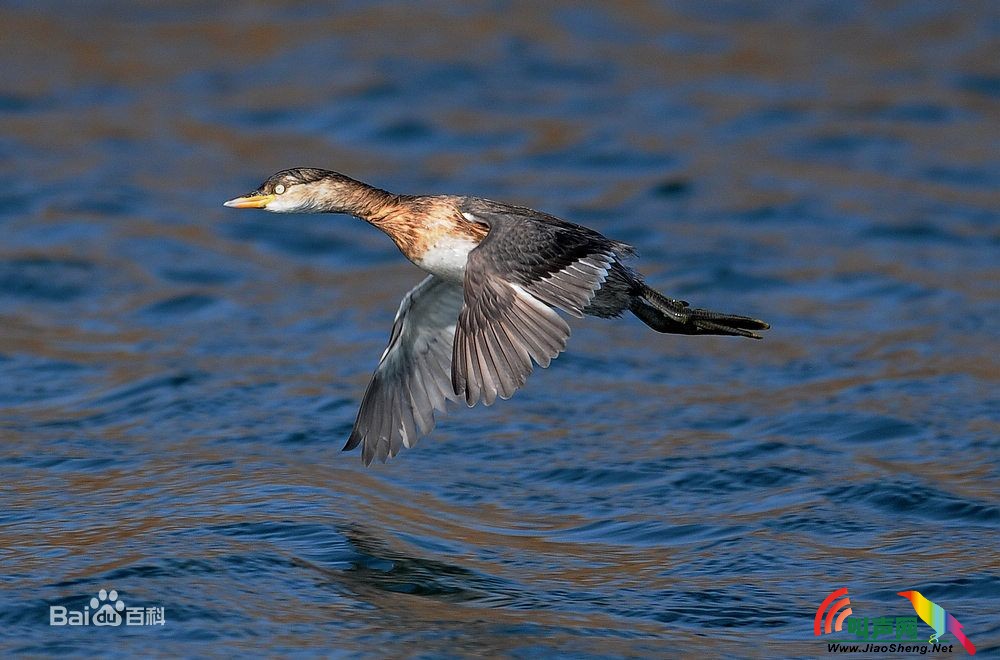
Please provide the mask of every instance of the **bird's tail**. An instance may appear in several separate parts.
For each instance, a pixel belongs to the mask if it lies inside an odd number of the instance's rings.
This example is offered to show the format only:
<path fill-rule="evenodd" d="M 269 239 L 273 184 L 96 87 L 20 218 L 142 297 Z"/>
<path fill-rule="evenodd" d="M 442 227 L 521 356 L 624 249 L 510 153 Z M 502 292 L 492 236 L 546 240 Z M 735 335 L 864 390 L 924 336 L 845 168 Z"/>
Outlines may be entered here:
<path fill-rule="evenodd" d="M 953 615 L 947 613 L 947 632 L 952 633 L 962 646 L 970 655 L 974 655 L 976 653 L 976 649 L 972 642 L 965 635 L 962 629 L 963 627 Z"/>
<path fill-rule="evenodd" d="M 664 333 L 695 335 L 722 335 L 739 336 L 762 339 L 754 330 L 767 330 L 770 326 L 766 322 L 748 317 L 721 313 L 689 307 L 687 302 L 669 298 L 642 283 L 642 291 L 631 299 L 630 309 L 636 316 L 654 330 Z"/>

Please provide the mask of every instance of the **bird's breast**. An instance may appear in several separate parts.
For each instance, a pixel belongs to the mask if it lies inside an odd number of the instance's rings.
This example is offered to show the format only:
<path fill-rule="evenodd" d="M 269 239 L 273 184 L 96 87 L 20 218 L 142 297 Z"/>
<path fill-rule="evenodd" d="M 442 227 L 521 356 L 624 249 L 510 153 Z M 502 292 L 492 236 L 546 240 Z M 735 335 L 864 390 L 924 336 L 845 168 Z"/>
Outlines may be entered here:
<path fill-rule="evenodd" d="M 409 199 L 371 222 L 389 235 L 408 259 L 425 271 L 449 281 L 462 282 L 469 253 L 487 236 L 489 230 L 487 226 L 463 216 L 457 206 L 457 198 L 446 196 Z"/>
<path fill-rule="evenodd" d="M 425 250 L 413 260 L 418 266 L 429 273 L 449 281 L 462 282 L 469 253 L 481 242 L 465 235 L 459 236 L 443 234 L 430 241 Z"/>

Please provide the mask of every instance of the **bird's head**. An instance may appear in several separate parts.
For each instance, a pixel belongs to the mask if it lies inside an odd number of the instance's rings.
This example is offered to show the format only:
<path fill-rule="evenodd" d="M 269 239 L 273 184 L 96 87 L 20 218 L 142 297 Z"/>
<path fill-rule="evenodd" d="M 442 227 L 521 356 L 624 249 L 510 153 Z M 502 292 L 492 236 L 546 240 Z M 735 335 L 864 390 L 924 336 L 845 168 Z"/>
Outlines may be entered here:
<path fill-rule="evenodd" d="M 897 595 L 901 596 L 911 601 L 912 603 L 914 596 L 915 592 L 911 591 L 905 591 L 901 592 L 897 592 L 899 593 Z"/>
<path fill-rule="evenodd" d="M 315 168 L 293 168 L 278 172 L 272 175 L 255 190 L 247 195 L 226 201 L 225 206 L 235 208 L 253 208 L 282 213 L 353 212 L 351 203 L 362 184 L 334 171 Z"/>

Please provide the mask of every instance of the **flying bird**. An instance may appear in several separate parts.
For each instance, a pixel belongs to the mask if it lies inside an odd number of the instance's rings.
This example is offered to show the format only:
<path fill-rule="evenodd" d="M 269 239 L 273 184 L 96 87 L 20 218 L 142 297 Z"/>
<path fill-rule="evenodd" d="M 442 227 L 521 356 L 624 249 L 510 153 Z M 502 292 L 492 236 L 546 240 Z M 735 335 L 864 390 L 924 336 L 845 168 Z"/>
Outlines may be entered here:
<path fill-rule="evenodd" d="M 919 618 L 934 629 L 934 633 L 927 642 L 931 644 L 938 644 L 940 636 L 947 632 L 952 634 L 970 655 L 976 654 L 976 648 L 963 632 L 963 627 L 955 617 L 947 612 L 940 606 L 929 600 L 918 591 L 904 591 L 897 594 L 909 600 Z"/>
<path fill-rule="evenodd" d="M 434 427 L 434 411 L 446 412 L 446 402 L 464 400 L 469 407 L 511 397 L 533 370 L 533 363 L 545 368 L 565 347 L 571 329 L 556 309 L 573 316 L 619 317 L 628 310 L 657 332 L 693 335 L 730 335 L 760 339 L 756 331 L 769 328 L 769 324 L 753 318 L 692 308 L 686 302 L 670 298 L 647 286 L 640 275 L 623 261 L 634 254 L 633 248 L 590 229 L 529 208 L 474 197 L 441 195 L 421 196 L 392 194 L 333 171 L 313 168 L 293 168 L 272 175 L 252 193 L 224 202 L 227 207 L 260 209 L 281 213 L 339 213 L 357 216 L 386 233 L 410 261 L 430 274 L 404 296 L 395 318 L 389 342 L 368 385 L 345 451 L 361 445 L 364 464 L 396 456 L 402 447 L 411 447 Z"/>

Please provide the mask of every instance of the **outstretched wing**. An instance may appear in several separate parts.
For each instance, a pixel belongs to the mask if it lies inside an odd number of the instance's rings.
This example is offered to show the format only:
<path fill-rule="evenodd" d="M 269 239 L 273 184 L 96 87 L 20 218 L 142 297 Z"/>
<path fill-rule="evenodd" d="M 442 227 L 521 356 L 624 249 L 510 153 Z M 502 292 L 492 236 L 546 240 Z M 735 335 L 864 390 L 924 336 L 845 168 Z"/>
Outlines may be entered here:
<path fill-rule="evenodd" d="M 593 231 L 532 210 L 479 199 L 466 198 L 461 207 L 466 219 L 490 226 L 489 234 L 468 256 L 464 281 L 464 304 L 458 319 L 450 374 L 455 393 L 463 396 L 470 408 L 480 400 L 489 406 L 499 397 L 507 400 L 524 382 L 536 363 L 545 368 L 565 347 L 571 329 L 553 308 L 558 308 L 579 318 L 603 283 L 614 260 L 630 251 L 629 246 L 612 241 Z"/>
<path fill-rule="evenodd" d="M 434 425 L 434 410 L 446 411 L 446 400 L 458 401 L 450 381 L 450 364 L 455 327 L 463 301 L 463 291 L 459 284 L 428 276 L 404 296 L 396 315 L 389 342 L 367 388 L 351 435 L 343 450 L 351 450 L 361 444 L 363 461 L 367 466 L 375 457 L 383 462 L 390 456 L 395 456 L 402 447 L 412 447 L 419 437 L 430 432 Z"/>

